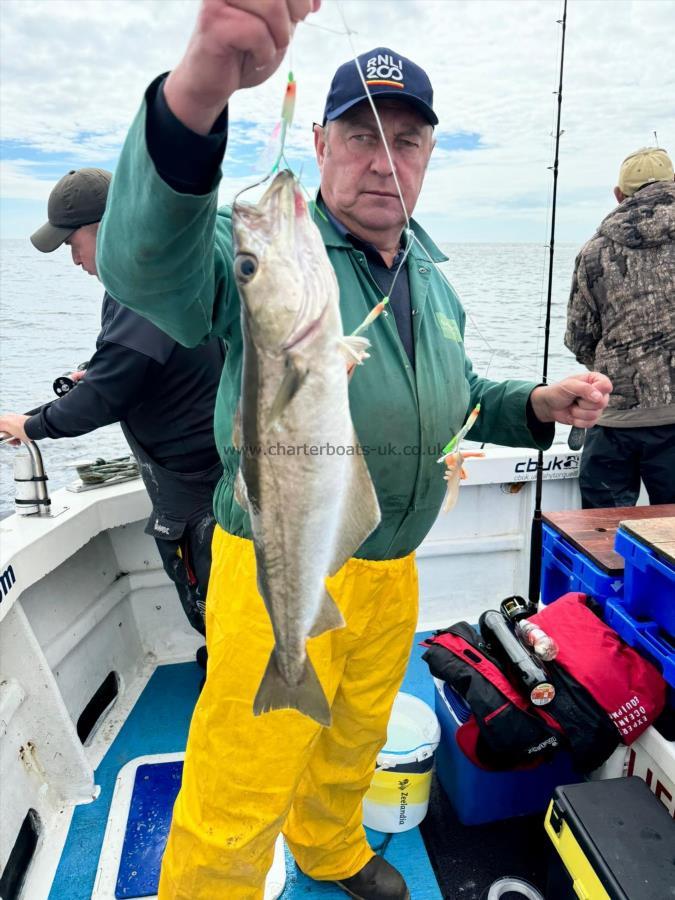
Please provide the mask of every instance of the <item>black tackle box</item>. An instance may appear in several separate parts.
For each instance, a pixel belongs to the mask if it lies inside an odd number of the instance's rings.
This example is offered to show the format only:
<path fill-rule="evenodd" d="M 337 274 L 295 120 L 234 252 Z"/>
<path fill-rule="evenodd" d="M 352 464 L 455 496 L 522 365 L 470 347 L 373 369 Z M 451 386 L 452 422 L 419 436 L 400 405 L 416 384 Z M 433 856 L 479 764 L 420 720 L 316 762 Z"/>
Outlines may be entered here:
<path fill-rule="evenodd" d="M 587 782 L 558 787 L 555 791 L 546 816 L 545 828 L 555 848 L 549 868 L 546 900 L 675 900 L 675 822 L 661 802 L 652 794 L 645 782 L 636 777 Z"/>

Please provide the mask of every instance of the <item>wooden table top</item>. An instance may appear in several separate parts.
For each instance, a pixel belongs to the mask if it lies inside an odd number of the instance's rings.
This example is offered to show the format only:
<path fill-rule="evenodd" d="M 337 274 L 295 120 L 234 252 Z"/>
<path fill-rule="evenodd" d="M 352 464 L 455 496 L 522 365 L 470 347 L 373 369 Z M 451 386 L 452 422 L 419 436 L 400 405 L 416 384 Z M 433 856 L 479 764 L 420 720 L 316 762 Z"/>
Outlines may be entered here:
<path fill-rule="evenodd" d="M 648 520 L 672 519 L 675 515 L 675 504 L 579 510 L 543 513 L 542 519 L 560 533 L 571 544 L 591 559 L 606 573 L 620 575 L 624 572 L 624 558 L 613 550 L 616 531 L 621 523 L 628 529 L 634 528 L 636 522 L 643 523 Z M 668 537 L 663 543 L 669 542 Z M 662 530 L 657 533 L 662 536 Z"/>
<path fill-rule="evenodd" d="M 621 521 L 621 527 L 654 550 L 656 554 L 671 564 L 675 563 L 675 516 L 632 521 Z"/>

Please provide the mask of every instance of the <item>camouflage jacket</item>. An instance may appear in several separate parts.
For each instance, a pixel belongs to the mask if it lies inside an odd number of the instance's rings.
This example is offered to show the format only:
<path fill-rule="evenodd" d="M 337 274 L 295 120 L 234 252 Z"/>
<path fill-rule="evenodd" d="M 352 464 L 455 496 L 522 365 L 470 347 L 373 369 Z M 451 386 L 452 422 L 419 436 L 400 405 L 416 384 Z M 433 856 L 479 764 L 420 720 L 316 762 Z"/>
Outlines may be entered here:
<path fill-rule="evenodd" d="M 653 426 L 675 422 L 675 183 L 659 182 L 644 187 L 623 202 L 604 219 L 596 233 L 584 246 L 577 257 L 568 307 L 565 343 L 581 364 L 606 374 L 612 381 L 614 388 L 608 407 L 600 421 L 601 425 L 620 427 Z"/>

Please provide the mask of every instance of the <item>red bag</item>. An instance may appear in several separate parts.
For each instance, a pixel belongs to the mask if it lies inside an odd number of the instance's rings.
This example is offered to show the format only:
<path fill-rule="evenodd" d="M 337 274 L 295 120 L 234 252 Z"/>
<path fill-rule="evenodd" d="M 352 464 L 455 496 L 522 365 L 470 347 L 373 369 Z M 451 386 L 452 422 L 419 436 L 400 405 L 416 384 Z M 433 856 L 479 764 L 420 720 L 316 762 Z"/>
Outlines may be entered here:
<path fill-rule="evenodd" d="M 618 729 L 622 743 L 628 745 L 634 742 L 662 712 L 666 697 L 666 685 L 657 668 L 623 642 L 615 632 L 586 606 L 586 595 L 579 593 L 567 593 L 528 619 L 541 627 L 543 631 L 557 642 L 559 649 L 555 662 L 588 691 L 600 707 L 606 711 Z"/>

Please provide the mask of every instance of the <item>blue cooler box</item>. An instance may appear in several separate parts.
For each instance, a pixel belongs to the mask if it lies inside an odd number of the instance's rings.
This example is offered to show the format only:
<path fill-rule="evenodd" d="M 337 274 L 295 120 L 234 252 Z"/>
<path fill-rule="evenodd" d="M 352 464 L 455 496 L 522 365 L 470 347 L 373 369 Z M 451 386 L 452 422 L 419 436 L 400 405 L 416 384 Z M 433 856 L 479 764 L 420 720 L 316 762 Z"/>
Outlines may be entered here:
<path fill-rule="evenodd" d="M 585 779 L 573 769 L 569 754 L 561 751 L 549 762 L 530 770 L 495 772 L 482 769 L 471 762 L 463 753 L 455 739 L 457 728 L 470 717 L 470 711 L 460 696 L 441 680 L 434 679 L 436 688 L 435 697 L 435 711 L 441 727 L 441 740 L 435 754 L 436 774 L 461 823 L 465 825 L 476 825 L 544 811 L 549 803 L 556 787 L 562 784 L 577 783 Z"/>

